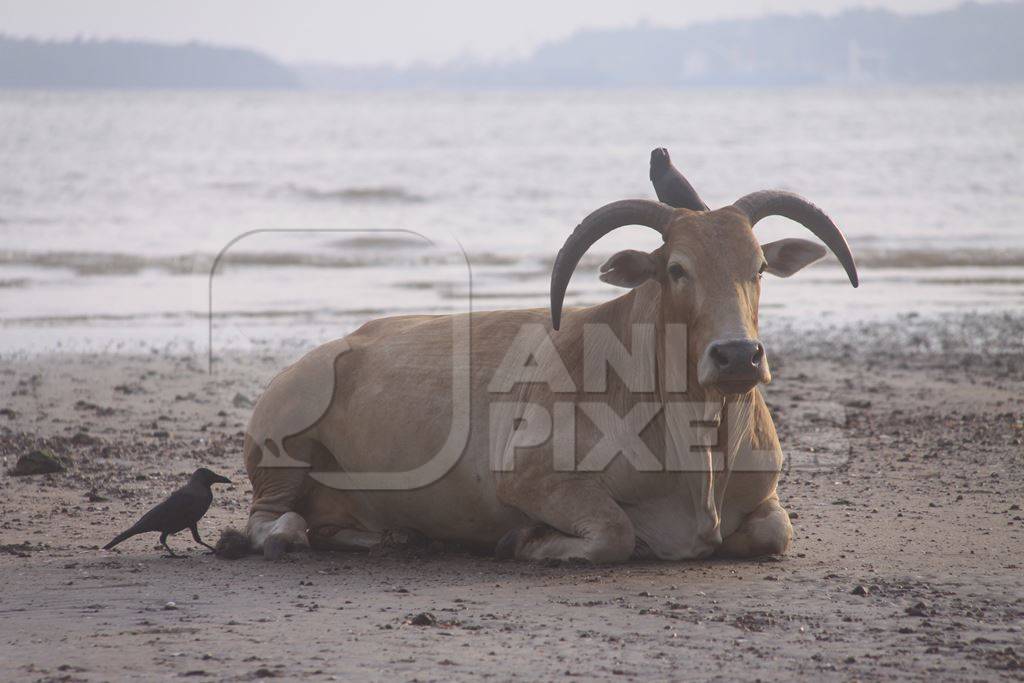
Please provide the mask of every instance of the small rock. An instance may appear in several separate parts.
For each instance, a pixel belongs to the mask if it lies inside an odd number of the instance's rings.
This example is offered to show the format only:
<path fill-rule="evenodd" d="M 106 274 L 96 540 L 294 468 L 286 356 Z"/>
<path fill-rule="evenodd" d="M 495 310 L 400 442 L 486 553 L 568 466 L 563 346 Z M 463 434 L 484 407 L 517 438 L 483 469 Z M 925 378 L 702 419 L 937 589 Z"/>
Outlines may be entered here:
<path fill-rule="evenodd" d="M 167 601 L 163 607 L 164 611 L 171 611 L 179 609 L 174 601 Z"/>
<path fill-rule="evenodd" d="M 256 679 L 267 678 L 274 678 L 278 677 L 278 673 L 268 668 L 262 667 L 252 672 L 251 677 Z"/>
<path fill-rule="evenodd" d="M 416 626 L 432 626 L 436 625 L 437 621 L 435 616 L 427 611 L 414 616 L 407 621 L 408 624 Z"/>
<path fill-rule="evenodd" d="M 919 602 L 905 609 L 905 613 L 910 616 L 919 617 L 924 617 L 931 616 L 927 605 L 923 602 Z"/>
<path fill-rule="evenodd" d="M 25 476 L 61 472 L 66 469 L 64 463 L 49 450 L 36 450 L 20 456 L 15 466 L 9 473 L 13 476 Z"/>
<path fill-rule="evenodd" d="M 93 489 L 86 494 L 87 501 L 92 502 L 105 502 L 109 500 L 109 499 L 99 494 Z"/>
<path fill-rule="evenodd" d="M 857 585 L 851 590 L 851 594 L 859 596 L 868 596 L 868 590 L 865 586 L 861 585 Z"/>
<path fill-rule="evenodd" d="M 244 395 L 240 393 L 236 393 L 232 400 L 233 406 L 237 408 L 249 408 L 253 407 L 253 402 L 249 398 Z"/>
<path fill-rule="evenodd" d="M 98 444 L 99 440 L 85 432 L 76 432 L 70 440 L 73 445 L 80 446 L 89 446 Z"/>

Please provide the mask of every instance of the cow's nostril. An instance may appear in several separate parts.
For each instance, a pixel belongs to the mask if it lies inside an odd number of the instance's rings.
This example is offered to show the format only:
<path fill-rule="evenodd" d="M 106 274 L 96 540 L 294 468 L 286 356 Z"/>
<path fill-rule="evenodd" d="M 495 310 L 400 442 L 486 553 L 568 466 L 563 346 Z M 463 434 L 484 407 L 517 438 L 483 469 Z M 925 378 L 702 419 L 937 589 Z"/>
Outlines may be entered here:
<path fill-rule="evenodd" d="M 755 345 L 755 349 L 751 361 L 754 366 L 759 366 L 764 357 L 764 348 L 762 344 L 758 343 Z"/>
<path fill-rule="evenodd" d="M 717 345 L 713 345 L 709 350 L 710 357 L 717 367 L 724 368 L 729 365 L 729 358 Z"/>

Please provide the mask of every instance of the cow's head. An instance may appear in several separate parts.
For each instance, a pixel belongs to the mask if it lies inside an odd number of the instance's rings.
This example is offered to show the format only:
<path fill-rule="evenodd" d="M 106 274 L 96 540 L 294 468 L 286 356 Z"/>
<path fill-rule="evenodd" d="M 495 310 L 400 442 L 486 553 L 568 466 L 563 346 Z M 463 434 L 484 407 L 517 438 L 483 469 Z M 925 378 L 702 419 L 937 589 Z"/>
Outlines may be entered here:
<path fill-rule="evenodd" d="M 765 350 L 758 333 L 758 311 L 761 276 L 766 273 L 786 278 L 826 255 L 826 249 L 818 243 L 799 239 L 786 239 L 760 245 L 751 228 L 765 216 L 781 215 L 801 223 L 826 244 L 842 263 L 854 287 L 859 283 L 854 260 L 844 236 L 827 215 L 802 197 L 783 191 L 762 191 L 746 195 L 732 205 L 711 212 L 670 162 L 665 149 L 652 152 L 652 177 L 661 202 L 646 200 L 625 200 L 606 205 L 585 218 L 563 245 L 554 264 L 551 286 L 551 309 L 554 328 L 558 330 L 565 291 L 575 266 L 589 247 L 612 230 L 627 225 L 642 225 L 658 230 L 665 242 L 651 253 L 628 250 L 614 254 L 601 268 L 602 281 L 632 289 L 653 281 L 659 285 L 662 321 L 687 325 L 689 352 L 697 361 L 697 380 L 702 387 L 724 394 L 742 394 L 771 378 Z"/>

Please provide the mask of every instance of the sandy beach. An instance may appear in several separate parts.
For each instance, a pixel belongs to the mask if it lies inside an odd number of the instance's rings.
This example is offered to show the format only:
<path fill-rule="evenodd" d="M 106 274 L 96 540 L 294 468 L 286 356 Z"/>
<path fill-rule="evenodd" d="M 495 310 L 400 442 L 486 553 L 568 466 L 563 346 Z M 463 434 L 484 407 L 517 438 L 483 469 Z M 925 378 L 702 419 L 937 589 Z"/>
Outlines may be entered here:
<path fill-rule="evenodd" d="M 652 562 L 600 567 L 515 563 L 422 544 L 397 542 L 366 553 L 299 553 L 274 564 L 256 556 L 230 562 L 204 553 L 184 532 L 169 541 L 187 559 L 165 559 L 152 536 L 136 537 L 107 553 L 99 548 L 202 465 L 234 481 L 216 490 L 214 504 L 199 529 L 211 544 L 224 528 L 245 524 L 250 491 L 240 455 L 243 428 L 264 384 L 291 358 L 276 352 L 255 352 L 222 357 L 209 375 L 203 359 L 148 355 L 9 355 L 0 367 L 0 455 L 2 459 L 0 518 L 0 679 L 70 681 L 124 678 L 223 680 L 306 677 L 315 680 L 664 680 L 668 679 L 985 680 L 1024 679 L 1024 391 L 1024 317 L 994 315 L 936 319 L 905 317 L 889 323 L 827 328 L 798 336 L 782 328 L 766 329 L 776 380 L 764 390 L 790 461 L 778 491 L 793 518 L 796 536 L 788 555 L 753 561 Z M 8 473 L 20 454 L 47 448 L 68 464 L 62 473 L 14 477 Z"/>
<path fill-rule="evenodd" d="M 1024 44 L 1024 0 L 789 0 L 774 2 L 375 2 L 0 0 L 0 683 L 105 681 L 814 681 L 1024 682 Z"/>

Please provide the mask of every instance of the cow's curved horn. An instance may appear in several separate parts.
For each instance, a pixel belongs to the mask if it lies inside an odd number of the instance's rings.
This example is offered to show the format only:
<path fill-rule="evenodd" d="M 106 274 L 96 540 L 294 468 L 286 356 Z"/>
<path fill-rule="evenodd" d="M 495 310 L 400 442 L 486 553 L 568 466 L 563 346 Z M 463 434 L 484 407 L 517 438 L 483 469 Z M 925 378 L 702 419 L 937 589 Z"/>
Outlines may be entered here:
<path fill-rule="evenodd" d="M 614 202 L 597 209 L 585 218 L 567 239 L 557 255 L 553 266 L 550 289 L 550 301 L 553 329 L 559 329 L 565 291 L 576 266 L 588 249 L 601 238 L 613 230 L 627 225 L 639 225 L 652 228 L 663 234 L 673 212 L 673 208 L 666 204 L 649 200 L 632 199 Z"/>
<path fill-rule="evenodd" d="M 843 266 L 853 287 L 858 287 L 859 280 L 854 258 L 844 235 L 828 215 L 811 202 L 796 194 L 778 190 L 763 190 L 746 195 L 735 202 L 733 206 L 746 214 L 752 227 L 759 221 L 768 216 L 777 215 L 785 217 L 800 223 L 826 244 Z"/>
<path fill-rule="evenodd" d="M 708 211 L 709 207 L 705 204 L 693 187 L 672 163 L 667 148 L 657 148 L 651 151 L 650 164 L 650 179 L 655 189 L 659 200 L 674 207 L 690 209 L 696 211 Z"/>

